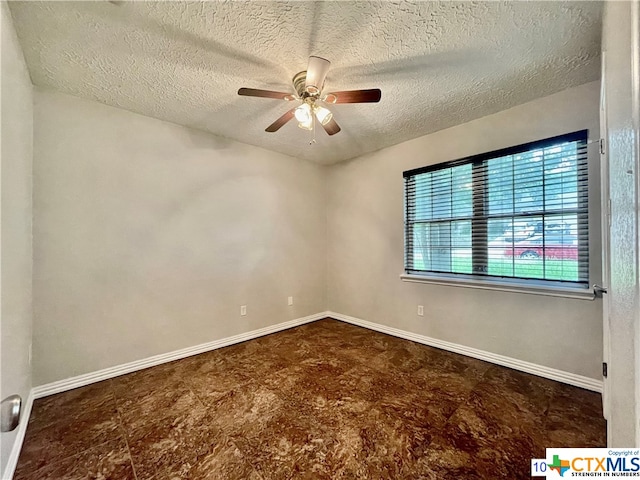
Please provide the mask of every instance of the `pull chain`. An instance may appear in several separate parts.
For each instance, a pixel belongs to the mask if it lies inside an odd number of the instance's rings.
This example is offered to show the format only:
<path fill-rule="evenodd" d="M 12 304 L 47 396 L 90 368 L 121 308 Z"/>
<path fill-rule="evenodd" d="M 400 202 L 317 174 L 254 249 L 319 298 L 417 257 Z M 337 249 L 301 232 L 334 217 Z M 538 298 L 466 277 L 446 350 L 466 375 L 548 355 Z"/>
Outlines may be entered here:
<path fill-rule="evenodd" d="M 312 145 L 316 143 L 316 120 L 315 116 L 312 110 L 312 117 L 313 133 L 313 137 L 311 141 L 310 140 L 309 145 Z"/>

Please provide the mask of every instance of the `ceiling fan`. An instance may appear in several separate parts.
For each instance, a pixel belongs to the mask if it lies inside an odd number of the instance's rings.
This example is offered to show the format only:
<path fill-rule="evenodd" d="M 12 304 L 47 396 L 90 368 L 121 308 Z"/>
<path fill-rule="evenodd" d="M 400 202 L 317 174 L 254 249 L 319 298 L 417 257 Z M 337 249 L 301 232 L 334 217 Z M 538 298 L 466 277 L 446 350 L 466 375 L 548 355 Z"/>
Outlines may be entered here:
<path fill-rule="evenodd" d="M 289 101 L 302 101 L 300 105 L 289 110 L 264 130 L 268 132 L 275 132 L 295 117 L 300 128 L 307 130 L 313 130 L 316 119 L 320 123 L 328 135 L 334 135 L 342 129 L 336 122 L 331 111 L 321 104 L 370 103 L 380 102 L 381 96 L 381 89 L 375 89 L 341 91 L 322 94 L 325 79 L 331 63 L 322 57 L 310 56 L 307 70 L 297 73 L 292 80 L 296 94 L 249 88 L 240 88 L 237 93 L 242 96 L 249 96 L 278 99 Z"/>

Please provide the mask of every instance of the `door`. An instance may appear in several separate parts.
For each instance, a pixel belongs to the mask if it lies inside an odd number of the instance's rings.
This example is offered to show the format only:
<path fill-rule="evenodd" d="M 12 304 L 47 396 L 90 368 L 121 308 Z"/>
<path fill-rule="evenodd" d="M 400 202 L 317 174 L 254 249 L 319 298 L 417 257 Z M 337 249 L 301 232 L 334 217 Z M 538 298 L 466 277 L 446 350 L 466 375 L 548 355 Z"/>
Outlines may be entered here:
<path fill-rule="evenodd" d="M 609 168 L 606 145 L 601 142 L 600 149 L 601 202 L 602 268 L 602 281 L 605 288 L 609 286 L 609 276 L 610 258 L 609 241 L 611 214 L 611 204 L 609 192 Z M 606 143 L 607 135 L 606 90 L 605 68 L 606 52 L 603 50 L 601 58 L 602 65 L 601 74 L 600 111 L 600 135 L 601 141 Z M 603 324 L 603 364 L 609 365 L 610 343 L 610 324 L 608 298 L 607 294 L 602 294 Z M 610 403 L 610 396 L 608 392 L 608 382 L 603 369 L 603 383 L 602 400 L 603 412 L 605 419 L 609 419 Z"/>
<path fill-rule="evenodd" d="M 606 143 L 603 161 L 603 199 L 608 197 L 610 204 L 603 207 L 604 273 L 608 291 L 604 300 L 603 326 L 605 358 L 608 362 L 608 376 L 605 380 L 604 407 L 607 417 L 607 445 L 613 448 L 626 448 L 640 445 L 640 358 L 638 351 L 640 340 L 640 271 L 638 235 L 639 230 L 640 155 L 640 2 L 603 2 L 603 54 L 602 83 L 604 88 L 601 106 L 605 112 L 601 122 Z"/>

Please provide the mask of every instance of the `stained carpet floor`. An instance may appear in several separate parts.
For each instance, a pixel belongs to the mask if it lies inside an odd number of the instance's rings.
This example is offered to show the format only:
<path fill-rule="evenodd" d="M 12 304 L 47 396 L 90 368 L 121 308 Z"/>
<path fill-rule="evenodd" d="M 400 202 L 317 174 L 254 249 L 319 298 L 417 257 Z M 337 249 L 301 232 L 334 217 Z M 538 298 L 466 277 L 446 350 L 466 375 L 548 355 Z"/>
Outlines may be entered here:
<path fill-rule="evenodd" d="M 223 479 L 228 480 L 342 479 L 530 479 L 530 458 L 544 458 L 545 447 L 605 447 L 607 435 L 598 394 L 328 319 L 38 400 L 33 409 L 14 480 L 114 479 L 121 480 Z"/>

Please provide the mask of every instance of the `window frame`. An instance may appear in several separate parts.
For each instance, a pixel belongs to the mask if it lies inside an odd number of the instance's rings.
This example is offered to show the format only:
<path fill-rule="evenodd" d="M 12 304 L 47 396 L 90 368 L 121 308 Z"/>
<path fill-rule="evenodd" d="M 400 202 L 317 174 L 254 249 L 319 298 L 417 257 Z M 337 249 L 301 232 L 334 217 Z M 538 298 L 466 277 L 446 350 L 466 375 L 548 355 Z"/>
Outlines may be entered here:
<path fill-rule="evenodd" d="M 403 281 L 421 282 L 496 290 L 510 291 L 557 296 L 594 299 L 593 292 L 590 288 L 592 255 L 590 251 L 589 238 L 591 226 L 590 195 L 592 179 L 588 151 L 588 129 L 571 132 L 514 146 L 483 153 L 451 161 L 442 162 L 409 170 L 403 172 L 404 186 L 403 190 L 404 214 L 404 273 L 400 275 Z M 581 268 L 586 268 L 587 278 L 575 281 L 491 275 L 484 272 L 465 273 L 426 271 L 409 269 L 411 254 L 416 251 L 409 252 L 408 234 L 413 234 L 408 221 L 408 214 L 411 199 L 407 187 L 407 178 L 422 174 L 470 164 L 475 168 L 488 168 L 488 160 L 548 148 L 566 142 L 578 142 L 578 148 L 584 149 L 584 165 L 578 168 L 586 175 L 586 192 L 577 196 L 576 214 L 578 218 L 578 225 L 586 225 L 586 230 L 578 230 L 578 256 L 583 255 L 586 259 Z M 478 189 L 474 182 L 474 188 L 472 195 L 472 228 L 480 228 L 487 232 L 488 221 L 484 211 L 484 203 L 488 194 L 488 188 Z M 487 255 L 488 234 L 479 240 L 472 235 L 472 265 L 485 264 Z M 531 213 L 531 217 L 550 215 L 549 210 L 544 210 Z M 504 217 L 525 216 L 514 212 Z M 486 180 L 487 175 L 479 175 L 474 181 L 478 178 Z M 452 214 L 449 223 L 458 219 Z M 484 226 L 476 227 L 477 222 L 484 222 Z M 482 212 L 482 216 L 477 214 L 477 209 Z"/>

